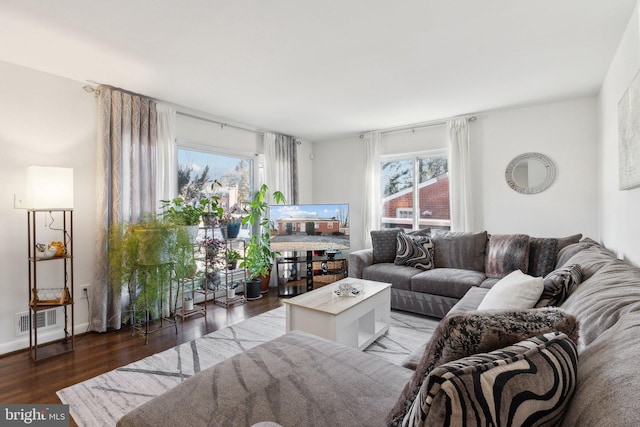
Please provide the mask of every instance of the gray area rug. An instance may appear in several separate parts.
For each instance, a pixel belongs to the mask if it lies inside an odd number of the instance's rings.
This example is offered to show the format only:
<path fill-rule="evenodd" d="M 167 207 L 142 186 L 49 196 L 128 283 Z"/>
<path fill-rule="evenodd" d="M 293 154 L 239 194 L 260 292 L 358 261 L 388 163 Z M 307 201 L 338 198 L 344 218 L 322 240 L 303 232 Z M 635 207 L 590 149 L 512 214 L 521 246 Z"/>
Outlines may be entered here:
<path fill-rule="evenodd" d="M 234 355 L 285 334 L 285 307 L 280 307 L 207 335 L 61 390 L 56 393 L 62 402 L 70 405 L 70 412 L 78 426 L 113 426 L 123 415 L 175 386 L 189 377 Z M 399 365 L 406 356 L 428 340 L 437 325 L 437 320 L 402 312 L 391 311 L 390 331 L 368 347 L 365 351 Z"/>

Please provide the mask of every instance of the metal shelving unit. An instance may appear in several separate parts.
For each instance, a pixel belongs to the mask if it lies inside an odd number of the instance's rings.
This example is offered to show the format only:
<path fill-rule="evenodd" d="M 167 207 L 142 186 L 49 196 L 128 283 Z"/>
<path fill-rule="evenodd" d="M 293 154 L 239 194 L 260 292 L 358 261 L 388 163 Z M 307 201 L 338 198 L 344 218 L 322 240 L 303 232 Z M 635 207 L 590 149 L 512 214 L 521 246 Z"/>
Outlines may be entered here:
<path fill-rule="evenodd" d="M 34 361 L 75 350 L 74 318 L 73 237 L 73 210 L 47 210 L 29 209 L 27 213 L 28 243 L 28 267 L 29 333 L 29 339 L 30 355 Z M 38 339 L 38 312 L 62 306 L 64 317 L 64 337 L 60 340 L 39 344 Z M 61 237 L 61 246 L 56 255 L 48 259 L 41 258 L 38 254 L 37 246 L 38 216 L 42 217 L 45 226 L 47 214 L 51 219 L 51 224 L 47 227 Z M 38 269 L 44 263 L 62 263 L 61 287 L 40 286 Z M 43 357 L 39 354 L 39 350 L 46 345 L 54 349 Z M 53 228 L 54 221 L 62 219 L 61 228 Z"/>

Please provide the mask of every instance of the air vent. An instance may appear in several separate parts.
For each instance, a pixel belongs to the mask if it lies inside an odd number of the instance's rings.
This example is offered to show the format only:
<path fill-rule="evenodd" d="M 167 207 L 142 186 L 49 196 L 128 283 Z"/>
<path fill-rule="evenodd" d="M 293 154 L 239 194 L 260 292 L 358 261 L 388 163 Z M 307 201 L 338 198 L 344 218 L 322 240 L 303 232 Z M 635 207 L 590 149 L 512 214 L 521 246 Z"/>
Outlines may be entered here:
<path fill-rule="evenodd" d="M 39 330 L 43 329 L 44 330 L 54 328 L 58 323 L 58 310 L 54 308 L 47 310 L 39 311 L 33 315 L 34 319 L 33 319 Z M 20 336 L 28 334 L 29 330 L 29 312 L 15 313 L 15 335 Z"/>

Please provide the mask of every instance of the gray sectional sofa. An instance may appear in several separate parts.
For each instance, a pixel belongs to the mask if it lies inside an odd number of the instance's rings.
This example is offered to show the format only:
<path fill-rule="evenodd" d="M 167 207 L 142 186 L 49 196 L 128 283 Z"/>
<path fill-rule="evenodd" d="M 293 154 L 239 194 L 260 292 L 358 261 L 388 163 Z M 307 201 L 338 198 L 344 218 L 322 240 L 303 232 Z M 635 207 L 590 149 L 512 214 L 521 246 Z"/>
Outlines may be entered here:
<path fill-rule="evenodd" d="M 131 412 L 119 421 L 118 426 L 169 426 L 178 425 L 201 426 L 248 426 L 261 422 L 276 422 L 284 426 L 383 426 L 414 371 L 347 347 L 295 331 L 235 356 L 188 379 L 175 388 Z M 635 426 L 640 418 L 640 270 L 617 258 L 603 247 L 589 240 L 568 245 L 556 253 L 552 268 L 577 264 L 582 268 L 582 281 L 561 305 L 561 310 L 579 321 L 577 377 L 569 375 L 558 377 L 569 385 L 562 391 L 574 391 L 572 399 L 564 398 L 561 425 L 586 427 Z M 488 290 L 474 285 L 455 305 L 454 311 L 474 310 Z M 461 362 L 452 365 L 448 363 L 438 368 L 451 374 Z M 451 420 L 443 416 L 427 425 L 446 425 Z M 529 375 L 534 381 L 540 379 L 544 371 L 540 370 Z M 562 338 L 545 336 L 534 339 L 550 342 Z M 464 425 L 476 425 L 480 422 L 471 416 Z M 505 408 L 499 415 L 511 419 Z M 447 400 L 446 393 L 439 393 L 440 398 Z M 476 361 L 480 357 L 465 358 Z M 553 353 L 546 351 L 545 358 Z M 509 346 L 507 354 L 515 347 Z"/>
<path fill-rule="evenodd" d="M 533 276 L 544 276 L 554 268 L 556 254 L 567 245 L 578 242 L 582 235 L 578 234 L 561 238 L 537 238 L 522 234 L 506 235 L 489 235 L 486 231 L 479 233 L 440 232 L 431 236 L 433 268 L 425 270 L 396 263 L 396 242 L 398 233 L 404 233 L 401 229 L 372 231 L 373 248 L 356 251 L 349 254 L 349 277 L 392 283 L 390 308 L 441 318 L 472 288 L 491 288 L 497 281 L 516 269 Z M 428 230 L 417 233 L 424 236 L 430 234 Z"/>

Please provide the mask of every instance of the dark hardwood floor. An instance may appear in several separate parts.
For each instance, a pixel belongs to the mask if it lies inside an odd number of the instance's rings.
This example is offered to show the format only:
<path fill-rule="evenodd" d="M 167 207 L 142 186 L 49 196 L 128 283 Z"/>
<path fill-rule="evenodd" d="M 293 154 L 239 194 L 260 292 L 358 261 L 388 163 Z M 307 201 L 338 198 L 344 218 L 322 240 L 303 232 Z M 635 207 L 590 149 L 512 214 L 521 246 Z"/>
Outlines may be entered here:
<path fill-rule="evenodd" d="M 144 338 L 139 335 L 131 336 L 131 329 L 127 327 L 120 330 L 103 333 L 87 333 L 76 335 L 76 351 L 33 362 L 27 350 L 0 357 L 0 402 L 4 404 L 15 403 L 30 403 L 37 404 L 60 403 L 56 391 L 185 342 L 281 306 L 283 301 L 277 296 L 277 290 L 272 288 L 260 299 L 236 306 L 225 308 L 209 302 L 207 306 L 207 317 L 195 316 L 183 322 L 179 321 L 177 336 L 174 328 L 167 328 L 149 335 L 149 344 L 144 345 Z"/>

